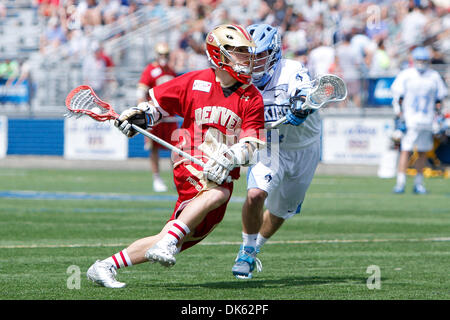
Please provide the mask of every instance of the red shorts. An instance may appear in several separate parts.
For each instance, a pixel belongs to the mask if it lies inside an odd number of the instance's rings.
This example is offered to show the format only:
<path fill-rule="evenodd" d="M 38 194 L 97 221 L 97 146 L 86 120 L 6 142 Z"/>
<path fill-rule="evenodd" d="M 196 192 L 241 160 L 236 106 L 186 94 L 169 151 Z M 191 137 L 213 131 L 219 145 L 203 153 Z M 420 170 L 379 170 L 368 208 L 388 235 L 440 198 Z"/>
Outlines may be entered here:
<path fill-rule="evenodd" d="M 177 165 L 173 171 L 174 175 L 174 182 L 179 196 L 173 213 L 169 221 L 175 220 L 184 208 L 193 198 L 199 194 L 199 191 L 203 186 L 198 177 L 194 175 L 186 168 L 184 164 Z M 233 189 L 233 183 L 225 183 L 220 186 L 230 190 L 230 196 L 226 202 L 219 207 L 209 212 L 199 225 L 195 229 L 191 231 L 190 239 L 186 241 L 182 244 L 181 251 L 182 251 L 198 243 L 206 237 L 222 220 L 225 214 L 227 205 L 231 197 Z M 200 168 L 195 165 L 196 169 Z"/>
<path fill-rule="evenodd" d="M 161 139 L 173 145 L 174 145 L 179 142 L 177 141 L 172 141 L 172 134 L 177 128 L 178 130 L 178 124 L 175 122 L 162 122 L 147 130 L 151 133 L 155 135 Z M 166 149 L 165 147 L 156 142 L 152 140 L 152 148 L 156 148 L 154 149 L 161 148 Z"/>

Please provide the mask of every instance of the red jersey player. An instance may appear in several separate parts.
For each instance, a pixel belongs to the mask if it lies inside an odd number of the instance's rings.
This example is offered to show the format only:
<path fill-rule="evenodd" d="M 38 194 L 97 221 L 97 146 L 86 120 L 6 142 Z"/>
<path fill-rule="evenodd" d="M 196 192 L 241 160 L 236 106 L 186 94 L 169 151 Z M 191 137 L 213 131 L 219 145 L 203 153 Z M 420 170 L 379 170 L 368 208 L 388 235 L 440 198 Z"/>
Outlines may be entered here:
<path fill-rule="evenodd" d="M 163 41 L 155 45 L 155 50 L 157 57 L 156 61 L 148 64 L 142 73 L 138 84 L 137 93 L 137 99 L 139 103 L 148 101 L 150 98 L 148 93 L 149 89 L 161 84 L 174 78 L 176 74 L 168 64 L 169 54 L 169 45 Z M 164 147 L 144 136 L 146 146 L 150 149 L 151 145 L 150 160 L 151 168 L 153 176 L 153 188 L 155 192 L 163 192 L 167 191 L 167 187 L 164 183 L 159 174 L 159 149 Z M 162 122 L 150 128 L 149 131 L 153 134 L 166 141 L 171 142 L 171 134 L 178 128 L 177 123 L 172 121 L 173 122 Z"/>
<path fill-rule="evenodd" d="M 214 68 L 190 72 L 151 89 L 150 94 L 151 100 L 123 112 L 114 124 L 130 138 L 137 133 L 131 127 L 131 123 L 145 128 L 158 122 L 162 117 L 172 114 L 180 115 L 184 120 L 180 130 L 178 147 L 205 162 L 204 168 L 185 159 L 174 163 L 174 180 L 179 197 L 171 217 L 159 234 L 137 240 L 125 249 L 103 260 L 98 260 L 88 270 L 87 275 L 89 279 L 105 287 L 116 288 L 124 287 L 125 283 L 116 280 L 116 269 L 148 261 L 157 262 L 165 266 L 172 266 L 176 263 L 175 255 L 204 239 L 222 219 L 233 190 L 233 183 L 227 180 L 228 176 L 239 178 L 239 166 L 248 165 L 258 145 L 265 144 L 260 139 L 259 133 L 264 127 L 264 112 L 262 96 L 250 82 L 253 65 L 255 45 L 249 34 L 241 25 L 220 25 L 212 30 L 207 36 L 206 41 L 207 54 Z"/>

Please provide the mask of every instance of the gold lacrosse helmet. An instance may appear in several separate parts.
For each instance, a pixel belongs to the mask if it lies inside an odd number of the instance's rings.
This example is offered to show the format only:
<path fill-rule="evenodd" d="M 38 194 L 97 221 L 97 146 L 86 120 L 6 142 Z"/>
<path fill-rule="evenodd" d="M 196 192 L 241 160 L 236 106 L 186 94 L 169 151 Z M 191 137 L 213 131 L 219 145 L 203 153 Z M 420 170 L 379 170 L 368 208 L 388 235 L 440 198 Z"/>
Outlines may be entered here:
<path fill-rule="evenodd" d="M 248 85 L 251 81 L 251 77 L 255 55 L 256 46 L 250 35 L 245 28 L 239 25 L 227 24 L 216 26 L 212 31 L 210 31 L 206 38 L 206 51 L 209 61 L 216 67 L 225 70 L 234 78 L 240 82 Z"/>

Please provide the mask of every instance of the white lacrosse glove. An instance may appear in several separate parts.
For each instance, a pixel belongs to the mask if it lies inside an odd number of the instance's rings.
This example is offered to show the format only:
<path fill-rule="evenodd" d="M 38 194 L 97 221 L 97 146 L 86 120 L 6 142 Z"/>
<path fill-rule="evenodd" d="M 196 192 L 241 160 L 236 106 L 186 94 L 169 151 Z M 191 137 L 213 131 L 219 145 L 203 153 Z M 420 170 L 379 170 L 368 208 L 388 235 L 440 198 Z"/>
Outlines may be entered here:
<path fill-rule="evenodd" d="M 248 151 L 245 143 L 238 143 L 228 148 L 225 144 L 221 144 L 216 151 L 205 165 L 203 169 L 203 174 L 205 178 L 216 183 L 220 185 L 225 181 L 227 182 L 231 182 L 231 177 L 229 177 L 229 174 L 233 169 L 242 165 L 246 165 L 249 161 Z"/>
<path fill-rule="evenodd" d="M 135 107 L 130 108 L 125 110 L 120 114 L 119 118 L 115 120 L 114 125 L 125 135 L 130 138 L 135 136 L 138 132 L 132 128 L 132 124 L 136 125 L 144 129 L 146 129 L 156 124 L 162 117 L 161 113 L 151 104 L 147 102 L 141 102 Z"/>

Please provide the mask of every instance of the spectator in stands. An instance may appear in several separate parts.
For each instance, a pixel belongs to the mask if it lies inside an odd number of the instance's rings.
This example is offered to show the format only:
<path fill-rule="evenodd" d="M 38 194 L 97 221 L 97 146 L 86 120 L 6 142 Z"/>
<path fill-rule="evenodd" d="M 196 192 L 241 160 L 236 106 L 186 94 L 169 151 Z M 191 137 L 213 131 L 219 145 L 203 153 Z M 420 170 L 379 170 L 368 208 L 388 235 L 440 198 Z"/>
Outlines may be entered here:
<path fill-rule="evenodd" d="M 445 64 L 444 54 L 438 50 L 436 46 L 432 46 L 430 47 L 431 55 L 431 64 Z"/>
<path fill-rule="evenodd" d="M 351 42 L 352 34 L 345 34 L 342 41 L 336 48 L 335 65 L 336 69 L 335 73 L 342 77 L 346 84 L 347 85 L 348 95 L 347 101 L 351 103 L 350 105 L 356 107 L 361 107 L 361 71 L 363 63 L 362 58 L 356 48 L 351 46 Z"/>
<path fill-rule="evenodd" d="M 328 5 L 326 1 L 319 1 L 307 0 L 305 4 L 305 1 L 295 1 L 294 5 L 297 12 L 301 12 L 306 20 L 306 21 L 311 22 L 315 22 L 319 19 L 321 14 L 322 14 L 328 10 Z"/>
<path fill-rule="evenodd" d="M 3 2 L 0 2 L 0 19 L 4 19 L 7 15 L 7 11 L 8 11 L 6 6 L 5 6 Z"/>
<path fill-rule="evenodd" d="M 352 35 L 350 43 L 355 53 L 359 55 L 358 64 L 362 61 L 362 65 L 360 65 L 361 69 L 360 70 L 363 77 L 367 75 L 371 57 L 373 53 L 377 48 L 377 44 L 364 33 L 364 26 L 360 23 L 354 27 L 352 31 Z"/>
<path fill-rule="evenodd" d="M 101 48 L 99 43 L 95 42 L 91 45 L 89 54 L 85 57 L 82 64 L 82 68 L 83 82 L 88 85 L 91 86 L 98 96 L 101 97 L 104 95 L 104 91 L 107 81 L 107 70 L 106 63 L 101 54 Z"/>
<path fill-rule="evenodd" d="M 318 76 L 329 73 L 335 60 L 335 49 L 330 45 L 329 40 L 323 39 L 318 46 L 312 49 L 308 55 L 308 61 L 307 66 L 309 70 L 310 74 L 312 78 L 316 78 Z"/>
<path fill-rule="evenodd" d="M 0 64 L 0 78 L 7 81 L 5 85 L 11 85 L 14 80 L 16 80 L 20 73 L 20 69 L 18 61 L 14 59 L 8 58 L 7 58 L 2 62 Z"/>
<path fill-rule="evenodd" d="M 58 8 L 60 5 L 60 0 L 33 0 L 34 4 L 37 8 L 38 12 L 41 16 L 47 17 L 51 17 L 56 15 Z"/>
<path fill-rule="evenodd" d="M 23 83 L 24 81 L 28 80 L 28 83 L 30 89 L 31 87 L 31 81 L 30 83 L 31 77 L 31 67 L 30 63 L 28 59 L 21 59 L 19 62 L 19 73 L 15 85 L 19 85 Z"/>
<path fill-rule="evenodd" d="M 385 76 L 389 75 L 389 69 L 391 65 L 390 57 L 386 51 L 385 42 L 382 38 L 378 42 L 378 46 L 377 48 L 371 57 L 368 76 L 372 77 L 376 77 Z"/>
<path fill-rule="evenodd" d="M 285 1 L 283 0 L 276 0 L 273 5 L 272 9 L 274 17 L 273 25 L 278 26 L 282 26 L 283 22 L 285 21 L 286 13 L 287 6 Z"/>
<path fill-rule="evenodd" d="M 78 29 L 82 28 L 81 27 L 81 18 L 78 11 L 77 12 L 77 7 L 75 4 L 75 0 L 68 0 L 66 1 L 65 1 L 63 6 L 60 8 L 59 12 L 59 16 L 63 29 L 68 31 Z"/>
<path fill-rule="evenodd" d="M 425 27 L 428 22 L 428 17 L 424 14 L 423 9 L 419 6 L 416 6 L 409 8 L 409 12 L 401 22 L 401 30 L 403 45 L 407 47 L 407 48 L 411 48 L 420 44 L 423 42 L 425 34 Z"/>
<path fill-rule="evenodd" d="M 308 49 L 308 40 L 306 31 L 300 27 L 300 23 L 293 23 L 289 25 L 289 26 L 282 39 L 283 43 L 283 46 L 285 54 L 292 54 L 293 57 L 305 55 Z"/>
<path fill-rule="evenodd" d="M 100 0 L 98 7 L 99 8 L 102 20 L 102 24 L 108 24 L 112 23 L 117 20 L 117 19 L 121 13 L 122 8 L 121 5 L 121 1 L 119 0 Z"/>
<path fill-rule="evenodd" d="M 102 18 L 100 9 L 98 5 L 98 1 L 96 0 L 82 0 L 78 5 L 77 9 L 81 17 L 81 21 L 83 26 L 97 26 L 102 24 Z"/>
<path fill-rule="evenodd" d="M 67 41 L 66 35 L 61 25 L 57 16 L 52 16 L 48 21 L 46 30 L 42 35 L 40 41 L 40 48 L 41 52 L 46 53 L 59 46 Z"/>

